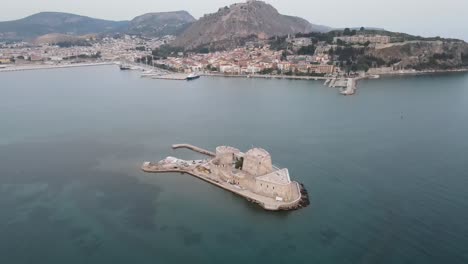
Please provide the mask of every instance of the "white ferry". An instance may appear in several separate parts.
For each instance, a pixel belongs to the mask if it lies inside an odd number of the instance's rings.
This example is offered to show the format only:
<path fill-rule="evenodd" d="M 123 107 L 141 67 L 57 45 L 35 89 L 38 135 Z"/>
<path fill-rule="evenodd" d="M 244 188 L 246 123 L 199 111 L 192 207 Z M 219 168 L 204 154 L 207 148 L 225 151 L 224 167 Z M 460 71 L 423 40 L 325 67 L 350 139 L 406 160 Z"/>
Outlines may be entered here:
<path fill-rule="evenodd" d="M 194 80 L 200 78 L 200 75 L 199 75 L 195 73 L 192 73 L 190 74 L 185 78 L 190 81 L 190 80 Z"/>

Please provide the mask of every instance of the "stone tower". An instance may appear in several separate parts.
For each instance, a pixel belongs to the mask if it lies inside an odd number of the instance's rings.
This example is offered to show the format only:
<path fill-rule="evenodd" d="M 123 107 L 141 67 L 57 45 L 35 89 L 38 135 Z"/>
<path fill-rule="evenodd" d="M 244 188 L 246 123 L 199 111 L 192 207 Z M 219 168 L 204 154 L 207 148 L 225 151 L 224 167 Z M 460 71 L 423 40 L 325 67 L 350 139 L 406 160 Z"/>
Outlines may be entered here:
<path fill-rule="evenodd" d="M 260 148 L 254 148 L 245 153 L 243 165 L 243 170 L 253 176 L 258 176 L 265 175 L 272 172 L 273 170 L 271 155 L 265 150 Z"/>

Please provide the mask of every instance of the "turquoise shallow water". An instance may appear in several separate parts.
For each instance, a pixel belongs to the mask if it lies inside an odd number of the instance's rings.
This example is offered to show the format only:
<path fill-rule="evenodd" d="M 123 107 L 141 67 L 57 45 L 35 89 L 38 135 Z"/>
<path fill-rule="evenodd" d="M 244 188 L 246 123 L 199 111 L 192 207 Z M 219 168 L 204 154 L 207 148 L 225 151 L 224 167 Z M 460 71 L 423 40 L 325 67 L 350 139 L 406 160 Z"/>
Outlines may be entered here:
<path fill-rule="evenodd" d="M 192 82 L 180 82 L 140 79 L 135 72 L 121 72 L 115 67 L 99 67 L 7 73 L 0 74 L 0 263 L 293 263 L 468 263 L 468 140 L 468 75 L 464 74 L 388 78 L 361 82 L 358 96 L 342 97 L 336 90 L 322 86 L 320 82 L 306 81 L 205 78 Z M 185 142 L 212 149 L 225 143 L 245 150 L 253 146 L 261 146 L 270 151 L 276 164 L 289 168 L 293 178 L 305 184 L 310 194 L 311 206 L 300 211 L 276 213 L 266 212 L 235 196 L 186 175 L 174 174 L 149 175 L 139 172 L 142 161 L 162 159 L 169 154 L 191 159 L 199 156 L 187 151 L 171 151 L 170 144 Z"/>

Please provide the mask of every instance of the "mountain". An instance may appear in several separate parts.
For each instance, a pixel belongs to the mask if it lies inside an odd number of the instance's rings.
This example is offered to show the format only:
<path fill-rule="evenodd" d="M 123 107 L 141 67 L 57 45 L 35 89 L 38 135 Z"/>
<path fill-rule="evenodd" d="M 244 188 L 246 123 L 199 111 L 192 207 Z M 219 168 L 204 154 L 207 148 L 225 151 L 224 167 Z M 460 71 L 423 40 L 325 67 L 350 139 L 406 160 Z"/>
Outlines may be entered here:
<path fill-rule="evenodd" d="M 139 16 L 130 21 L 129 26 L 127 32 L 131 34 L 137 34 L 149 37 L 158 37 L 168 35 L 178 35 L 182 32 L 192 23 L 197 20 L 186 11 L 177 11 L 175 12 L 170 12 L 150 13 Z"/>
<path fill-rule="evenodd" d="M 31 39 L 39 36 L 53 33 L 57 33 L 73 35 L 81 35 L 93 33 L 115 32 L 123 30 L 128 26 L 129 22 L 127 21 L 111 21 L 98 19 L 66 13 L 52 12 L 42 12 L 19 20 L 3 22 L 0 22 L 0 39 Z"/>
<path fill-rule="evenodd" d="M 262 1 L 249 0 L 245 3 L 234 4 L 228 7 L 221 8 L 215 13 L 206 15 L 194 23 L 183 32 L 174 42 L 173 46 L 183 47 L 187 49 L 191 49 L 209 45 L 216 48 L 224 48 L 236 44 L 239 39 L 246 38 L 253 36 L 261 39 L 265 39 L 277 35 L 284 35 L 298 33 L 305 33 L 313 31 L 327 31 L 328 28 L 321 26 L 316 26 L 301 18 L 282 15 L 272 6 Z"/>

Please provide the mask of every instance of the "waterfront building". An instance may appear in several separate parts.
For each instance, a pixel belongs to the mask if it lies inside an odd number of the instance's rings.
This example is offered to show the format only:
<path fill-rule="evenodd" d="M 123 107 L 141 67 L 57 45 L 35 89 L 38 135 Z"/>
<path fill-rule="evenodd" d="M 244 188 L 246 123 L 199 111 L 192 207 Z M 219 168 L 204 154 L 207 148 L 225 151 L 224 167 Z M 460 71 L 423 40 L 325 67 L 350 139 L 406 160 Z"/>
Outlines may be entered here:
<path fill-rule="evenodd" d="M 11 62 L 10 58 L 1 58 L 0 56 L 0 64 L 10 64 Z"/>
<path fill-rule="evenodd" d="M 330 74 L 334 73 L 335 69 L 335 66 L 333 65 L 310 65 L 310 69 L 312 72 L 324 74 Z"/>

